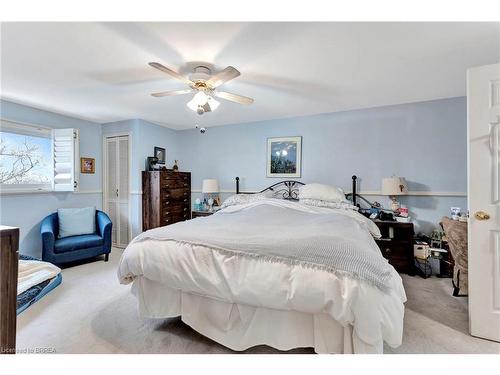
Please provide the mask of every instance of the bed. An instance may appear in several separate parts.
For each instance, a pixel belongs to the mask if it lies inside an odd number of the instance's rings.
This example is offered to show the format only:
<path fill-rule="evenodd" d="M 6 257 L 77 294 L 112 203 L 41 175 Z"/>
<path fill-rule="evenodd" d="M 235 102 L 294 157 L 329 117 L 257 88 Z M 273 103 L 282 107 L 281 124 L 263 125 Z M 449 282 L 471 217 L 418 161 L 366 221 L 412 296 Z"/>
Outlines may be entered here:
<path fill-rule="evenodd" d="M 356 177 L 353 175 L 353 192 L 349 203 L 321 205 L 305 204 L 306 200 L 299 200 L 299 181 L 282 181 L 254 195 L 241 193 L 237 182 L 236 195 L 227 199 L 222 209 L 213 215 L 147 231 L 136 237 L 125 250 L 119 263 L 118 278 L 122 284 L 132 284 L 132 293 L 137 297 L 139 312 L 142 317 L 161 319 L 180 316 L 184 322 L 203 335 L 235 351 L 240 351 L 263 344 L 282 350 L 310 346 L 318 353 L 382 353 L 384 342 L 393 347 L 399 346 L 402 340 L 405 294 L 401 278 L 382 256 L 373 238 L 381 235 L 375 224 L 356 211 Z"/>

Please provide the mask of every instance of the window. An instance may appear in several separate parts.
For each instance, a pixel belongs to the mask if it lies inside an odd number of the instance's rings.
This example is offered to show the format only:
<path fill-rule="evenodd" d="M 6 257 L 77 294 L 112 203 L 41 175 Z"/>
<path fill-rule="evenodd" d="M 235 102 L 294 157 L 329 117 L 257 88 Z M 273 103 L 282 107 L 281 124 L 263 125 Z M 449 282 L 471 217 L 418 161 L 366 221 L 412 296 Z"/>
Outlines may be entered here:
<path fill-rule="evenodd" d="M 74 191 L 77 186 L 76 175 L 74 166 L 77 159 L 77 152 L 78 148 L 73 135 L 78 133 L 71 129 L 60 129 L 54 130 L 2 120 L 0 131 L 0 188 L 2 192 L 58 191 Z"/>

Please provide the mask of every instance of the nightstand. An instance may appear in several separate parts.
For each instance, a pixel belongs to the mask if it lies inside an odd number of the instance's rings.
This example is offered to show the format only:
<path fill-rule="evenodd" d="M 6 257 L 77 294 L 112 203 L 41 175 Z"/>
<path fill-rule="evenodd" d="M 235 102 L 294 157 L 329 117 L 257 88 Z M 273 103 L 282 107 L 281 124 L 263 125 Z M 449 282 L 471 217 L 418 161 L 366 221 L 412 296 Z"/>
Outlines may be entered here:
<path fill-rule="evenodd" d="M 412 223 L 401 223 L 393 221 L 382 221 L 376 220 L 374 221 L 380 230 L 382 237 L 376 240 L 376 242 L 380 249 L 382 254 L 399 273 L 406 273 L 410 275 L 415 275 L 413 242 L 414 228 Z"/>
<path fill-rule="evenodd" d="M 199 217 L 204 217 L 212 215 L 215 212 L 205 211 L 200 211 L 194 210 L 193 209 L 191 218 L 193 219 Z"/>

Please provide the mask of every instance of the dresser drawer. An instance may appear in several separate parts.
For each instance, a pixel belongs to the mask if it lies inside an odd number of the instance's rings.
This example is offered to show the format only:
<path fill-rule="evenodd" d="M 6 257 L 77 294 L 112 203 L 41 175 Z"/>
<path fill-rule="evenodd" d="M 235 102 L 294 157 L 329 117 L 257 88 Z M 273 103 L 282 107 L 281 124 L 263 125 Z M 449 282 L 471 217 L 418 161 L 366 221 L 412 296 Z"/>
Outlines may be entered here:
<path fill-rule="evenodd" d="M 190 219 L 190 216 L 191 212 L 189 211 L 185 211 L 183 212 L 175 213 L 172 215 L 174 223 L 175 222 L 184 221 Z"/>
<path fill-rule="evenodd" d="M 406 273 L 412 273 L 412 261 L 413 263 L 412 251 L 413 251 L 411 243 L 407 242 L 391 241 L 376 241 L 384 258 L 388 259 L 389 263 L 399 272 Z"/>
<path fill-rule="evenodd" d="M 165 211 L 165 213 L 160 219 L 160 225 L 163 226 L 172 224 L 178 222 L 190 219 L 191 212 L 189 210 L 187 211 L 177 211 L 173 212 L 169 211 Z"/>
<path fill-rule="evenodd" d="M 189 203 L 183 203 L 181 204 L 177 204 L 172 206 L 170 209 L 173 213 L 183 213 L 190 212 L 190 207 Z"/>
<path fill-rule="evenodd" d="M 183 189 L 181 188 L 189 189 L 190 187 L 190 180 L 188 179 L 165 179 L 160 182 L 161 189 L 166 189 L 168 190 L 173 189 Z"/>
<path fill-rule="evenodd" d="M 183 188 L 179 189 L 162 189 L 162 201 L 183 202 L 188 202 L 190 198 L 190 193 L 189 189 Z"/>
<path fill-rule="evenodd" d="M 170 214 L 168 215 L 164 215 L 164 216 L 160 218 L 160 226 L 164 226 L 169 225 L 174 223 L 173 218 L 174 217 Z"/>
<path fill-rule="evenodd" d="M 173 204 L 172 202 L 163 202 L 162 205 L 162 209 L 163 215 L 161 216 L 170 215 L 176 213 L 183 213 L 188 212 L 190 211 L 190 207 L 189 203 L 190 202 Z"/>

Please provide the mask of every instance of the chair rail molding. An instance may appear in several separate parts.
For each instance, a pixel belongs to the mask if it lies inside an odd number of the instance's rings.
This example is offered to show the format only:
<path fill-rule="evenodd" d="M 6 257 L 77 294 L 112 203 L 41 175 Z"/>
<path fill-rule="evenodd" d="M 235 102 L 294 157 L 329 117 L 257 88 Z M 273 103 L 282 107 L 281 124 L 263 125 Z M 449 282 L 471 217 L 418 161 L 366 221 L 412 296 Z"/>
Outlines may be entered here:
<path fill-rule="evenodd" d="M 409 191 L 405 196 L 432 196 L 455 197 L 467 197 L 467 193 L 465 192 L 428 191 Z M 358 192 L 358 195 L 377 196 L 383 196 L 382 191 L 368 190 L 366 191 L 362 191 Z M 235 189 L 221 189 L 219 193 L 235 193 Z M 192 189 L 192 193 L 202 193 L 201 187 L 197 189 Z M 240 191 L 243 193 L 255 193 L 259 191 L 254 191 L 248 190 L 250 191 Z M 350 191 L 345 192 L 350 194 Z"/>

